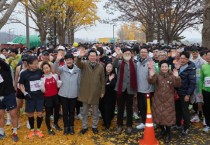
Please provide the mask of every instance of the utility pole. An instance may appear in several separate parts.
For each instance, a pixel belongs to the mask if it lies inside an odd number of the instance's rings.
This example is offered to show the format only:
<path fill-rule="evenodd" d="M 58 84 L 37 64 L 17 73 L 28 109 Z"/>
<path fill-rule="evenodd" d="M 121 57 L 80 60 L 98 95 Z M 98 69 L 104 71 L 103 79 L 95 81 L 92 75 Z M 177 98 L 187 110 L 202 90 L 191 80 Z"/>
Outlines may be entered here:
<path fill-rule="evenodd" d="M 28 0 L 26 0 L 26 46 L 29 50 L 30 47 L 30 45 L 29 34 L 30 36 L 29 31 L 29 19 L 28 6 Z"/>
<path fill-rule="evenodd" d="M 56 31 L 57 31 L 56 28 L 57 27 L 56 24 L 56 17 L 54 15 L 54 23 L 53 21 L 54 25 L 53 23 L 54 29 L 54 47 L 55 49 L 57 44 L 57 40 Z"/>
<path fill-rule="evenodd" d="M 113 43 L 115 43 L 115 42 L 114 29 L 115 25 L 113 23 Z"/>

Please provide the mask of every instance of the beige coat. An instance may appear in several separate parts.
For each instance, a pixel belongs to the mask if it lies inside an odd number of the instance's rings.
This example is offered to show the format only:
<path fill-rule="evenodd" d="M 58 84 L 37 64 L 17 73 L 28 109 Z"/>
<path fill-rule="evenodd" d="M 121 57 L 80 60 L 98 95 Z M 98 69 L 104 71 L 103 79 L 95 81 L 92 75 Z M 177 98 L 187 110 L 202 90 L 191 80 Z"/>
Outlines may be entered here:
<path fill-rule="evenodd" d="M 101 64 L 97 64 L 93 70 L 91 66 L 90 66 L 88 62 L 81 62 L 81 59 L 77 59 L 76 64 L 81 70 L 81 78 L 79 95 L 78 100 L 84 103 L 95 105 L 99 104 L 100 95 L 105 93 L 105 75 L 103 66 Z"/>

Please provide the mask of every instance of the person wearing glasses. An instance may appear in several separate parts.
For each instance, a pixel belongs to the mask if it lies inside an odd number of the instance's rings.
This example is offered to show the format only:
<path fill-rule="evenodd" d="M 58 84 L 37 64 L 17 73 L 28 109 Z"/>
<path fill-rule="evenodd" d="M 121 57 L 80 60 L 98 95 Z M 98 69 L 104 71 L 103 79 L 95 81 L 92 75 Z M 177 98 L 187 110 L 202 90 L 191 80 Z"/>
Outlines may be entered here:
<path fill-rule="evenodd" d="M 208 63 L 200 57 L 198 48 L 196 47 L 192 47 L 191 50 L 191 54 L 190 61 L 194 62 L 194 63 L 196 67 L 196 89 L 195 89 L 190 101 L 193 105 L 193 106 L 195 113 L 193 117 L 192 117 L 190 121 L 193 122 L 199 122 L 202 117 L 202 113 L 203 111 L 202 107 L 203 103 L 203 97 L 202 99 L 199 95 L 199 88 L 198 86 L 200 78 L 200 70 L 203 64 L 204 64 Z"/>
<path fill-rule="evenodd" d="M 176 66 L 176 70 L 177 68 L 179 71 L 179 75 L 181 78 L 181 85 L 177 90 L 178 96 L 179 94 L 179 98 L 176 102 L 176 125 L 180 127 L 182 118 L 184 119 L 184 127 L 182 133 L 183 135 L 187 135 L 189 133 L 190 121 L 190 117 L 189 108 L 188 110 L 190 98 L 192 96 L 196 86 L 196 68 L 195 64 L 191 61 L 189 60 L 190 56 L 189 52 L 187 52 L 185 51 L 180 54 L 180 66 Z"/>

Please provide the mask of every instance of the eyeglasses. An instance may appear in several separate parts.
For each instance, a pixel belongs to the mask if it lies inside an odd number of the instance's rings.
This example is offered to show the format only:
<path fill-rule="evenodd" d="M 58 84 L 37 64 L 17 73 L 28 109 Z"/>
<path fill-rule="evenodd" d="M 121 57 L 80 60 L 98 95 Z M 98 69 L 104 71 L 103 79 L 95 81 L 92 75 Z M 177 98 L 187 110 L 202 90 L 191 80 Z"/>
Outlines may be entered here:
<path fill-rule="evenodd" d="M 165 57 L 166 57 L 166 55 L 160 55 L 158 56 Z"/>

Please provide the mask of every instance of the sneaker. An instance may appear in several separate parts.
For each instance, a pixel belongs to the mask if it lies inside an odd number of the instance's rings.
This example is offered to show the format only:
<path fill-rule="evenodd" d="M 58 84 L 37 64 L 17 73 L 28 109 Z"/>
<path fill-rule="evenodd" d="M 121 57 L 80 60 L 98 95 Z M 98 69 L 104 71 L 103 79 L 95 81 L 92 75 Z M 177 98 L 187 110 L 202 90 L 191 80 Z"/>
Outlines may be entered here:
<path fill-rule="evenodd" d="M 29 130 L 30 129 L 30 125 L 28 120 L 26 126 Z"/>
<path fill-rule="evenodd" d="M 76 117 L 76 119 L 82 120 L 83 118 L 81 114 L 78 114 Z"/>
<path fill-rule="evenodd" d="M 85 129 L 80 130 L 80 134 L 84 134 L 89 130 L 87 128 Z"/>
<path fill-rule="evenodd" d="M 137 126 L 136 125 L 136 129 L 144 129 L 145 128 L 145 124 L 142 123 Z"/>
<path fill-rule="evenodd" d="M 181 130 L 182 128 L 182 126 L 179 126 L 175 125 L 171 127 L 172 129 L 177 130 Z"/>
<path fill-rule="evenodd" d="M 133 113 L 133 117 L 135 120 L 139 120 L 140 118 L 136 112 Z"/>
<path fill-rule="evenodd" d="M 206 122 L 205 118 L 203 118 L 203 126 L 206 126 L 207 125 Z"/>
<path fill-rule="evenodd" d="M 208 132 L 210 131 L 210 127 L 208 126 L 207 126 L 203 128 L 203 132 L 209 133 Z"/>
<path fill-rule="evenodd" d="M 51 129 L 48 130 L 48 135 L 55 135 L 55 132 Z"/>
<path fill-rule="evenodd" d="M 18 125 L 17 129 L 19 129 L 21 126 L 19 122 Z"/>
<path fill-rule="evenodd" d="M 152 123 L 154 124 L 153 125 L 154 129 L 158 128 L 157 127 L 157 124 Z"/>
<path fill-rule="evenodd" d="M 124 111 L 123 117 L 125 118 L 127 115 L 126 111 Z"/>
<path fill-rule="evenodd" d="M 3 134 L 0 134 L 0 140 L 2 140 L 5 136 L 5 134 L 1 135 Z"/>
<path fill-rule="evenodd" d="M 11 125 L 11 120 L 9 119 L 7 119 L 6 124 L 7 126 Z"/>
<path fill-rule="evenodd" d="M 116 116 L 118 113 L 118 111 L 116 107 L 114 113 Z"/>
<path fill-rule="evenodd" d="M 193 109 L 193 105 L 189 105 L 188 109 L 190 110 Z"/>
<path fill-rule="evenodd" d="M 98 134 L 98 129 L 96 128 L 92 128 L 92 131 L 94 134 Z"/>
<path fill-rule="evenodd" d="M 36 135 L 34 130 L 31 130 L 28 135 L 28 139 L 31 139 Z"/>
<path fill-rule="evenodd" d="M 120 134 L 123 130 L 122 126 L 119 126 L 117 129 L 117 133 Z"/>
<path fill-rule="evenodd" d="M 189 131 L 189 129 L 185 129 L 187 130 L 183 130 L 182 133 L 184 135 L 188 135 Z"/>
<path fill-rule="evenodd" d="M 55 124 L 51 127 L 59 131 L 62 131 L 62 127 L 61 129 L 60 126 L 57 124 Z"/>
<path fill-rule="evenodd" d="M 13 141 L 16 142 L 19 140 L 19 139 L 16 133 L 13 133 L 12 136 Z"/>
<path fill-rule="evenodd" d="M 52 114 L 50 117 L 51 122 L 52 121 L 54 121 L 54 116 Z"/>
<path fill-rule="evenodd" d="M 132 127 L 127 127 L 126 132 L 127 134 L 131 134 L 132 132 Z"/>
<path fill-rule="evenodd" d="M 36 135 L 40 138 L 44 137 L 44 133 L 43 135 L 42 131 L 38 130 L 36 131 Z"/>
<path fill-rule="evenodd" d="M 190 121 L 190 122 L 195 123 L 201 122 L 200 121 L 200 120 L 198 116 L 199 115 L 196 115 L 192 117 Z"/>

